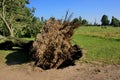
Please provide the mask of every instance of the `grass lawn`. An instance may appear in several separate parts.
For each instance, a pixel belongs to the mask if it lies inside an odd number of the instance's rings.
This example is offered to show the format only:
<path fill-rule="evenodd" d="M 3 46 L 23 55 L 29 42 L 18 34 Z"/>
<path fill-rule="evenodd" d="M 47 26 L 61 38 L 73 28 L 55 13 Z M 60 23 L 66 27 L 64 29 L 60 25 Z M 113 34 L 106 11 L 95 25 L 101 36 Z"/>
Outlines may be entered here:
<path fill-rule="evenodd" d="M 113 27 L 107 26 L 107 28 L 103 28 L 99 27 L 95 26 L 97 27 L 86 27 L 82 26 L 80 27 L 76 30 L 76 32 L 77 34 L 90 36 L 104 38 L 113 39 L 120 40 L 120 27 Z"/>
<path fill-rule="evenodd" d="M 107 29 L 102 29 L 99 27 L 79 27 L 75 32 L 75 33 L 72 38 L 72 41 L 71 41 L 74 45 L 74 43 L 80 45 L 80 47 L 84 48 L 87 51 L 86 56 L 86 61 L 90 62 L 91 61 L 98 61 L 103 62 L 109 64 L 120 64 L 120 28 L 107 27 Z M 7 63 L 12 63 L 10 62 L 16 61 L 20 64 L 22 63 L 26 63 L 28 60 L 27 56 L 23 54 L 26 54 L 26 52 L 19 50 L 0 50 L 0 63 L 6 62 Z M 34 38 L 24 38 L 24 40 L 34 40 Z"/>
<path fill-rule="evenodd" d="M 81 28 L 77 29 L 73 37 L 72 41 L 73 43 L 77 43 L 79 45 L 87 51 L 86 56 L 86 60 L 91 61 L 99 61 L 112 64 L 120 64 L 120 39 L 119 41 L 120 37 L 115 35 L 120 35 L 120 28 L 114 28 L 110 27 L 106 29 L 102 29 L 99 27 L 79 27 Z M 109 36 L 106 38 L 105 36 L 107 32 L 111 35 L 111 34 L 115 34 L 111 36 Z M 99 33 L 99 35 L 97 34 L 95 33 Z"/>

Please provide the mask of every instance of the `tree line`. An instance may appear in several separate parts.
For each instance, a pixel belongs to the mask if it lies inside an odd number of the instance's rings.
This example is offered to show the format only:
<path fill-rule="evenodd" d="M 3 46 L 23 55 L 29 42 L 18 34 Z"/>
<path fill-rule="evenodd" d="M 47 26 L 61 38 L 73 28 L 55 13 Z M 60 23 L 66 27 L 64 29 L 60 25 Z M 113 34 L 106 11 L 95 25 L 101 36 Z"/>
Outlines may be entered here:
<path fill-rule="evenodd" d="M 120 27 L 120 20 L 113 16 L 112 17 L 111 21 L 109 20 L 107 15 L 103 15 L 101 19 L 101 24 L 97 24 L 95 20 L 94 24 L 89 24 L 87 20 L 86 19 L 82 19 L 81 15 L 79 18 L 74 18 L 72 22 L 75 22 L 79 24 L 79 25 L 90 26 L 107 26 Z"/>
<path fill-rule="evenodd" d="M 100 25 L 107 26 L 109 25 L 115 27 L 120 27 L 120 20 L 116 18 L 113 16 L 112 17 L 111 22 L 109 21 L 111 20 L 109 20 L 107 15 L 103 15 L 101 21 L 102 24 Z"/>

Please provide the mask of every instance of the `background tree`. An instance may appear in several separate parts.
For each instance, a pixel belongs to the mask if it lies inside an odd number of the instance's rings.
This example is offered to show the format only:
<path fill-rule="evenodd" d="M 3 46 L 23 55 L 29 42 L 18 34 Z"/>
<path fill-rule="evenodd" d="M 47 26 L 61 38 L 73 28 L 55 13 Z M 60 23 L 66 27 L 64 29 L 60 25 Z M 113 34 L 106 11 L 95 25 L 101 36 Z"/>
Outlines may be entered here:
<path fill-rule="evenodd" d="M 88 25 L 88 21 L 85 19 L 82 20 L 82 25 Z"/>
<path fill-rule="evenodd" d="M 83 17 L 79 16 L 79 24 L 82 25 L 82 18 Z"/>
<path fill-rule="evenodd" d="M 80 25 L 79 20 L 78 18 L 74 18 L 71 23 L 74 24 L 75 23 L 79 25 Z"/>
<path fill-rule="evenodd" d="M 101 21 L 102 25 L 105 26 L 109 25 L 108 15 L 107 17 L 107 15 L 103 15 Z"/>
<path fill-rule="evenodd" d="M 44 21 L 44 17 L 42 15 L 41 20 L 43 23 Z"/>
<path fill-rule="evenodd" d="M 40 28 L 44 25 L 44 22 L 41 22 L 39 18 L 35 17 L 33 17 L 31 23 L 27 25 L 27 26 L 22 28 L 22 34 L 19 35 L 19 37 L 34 37 L 40 32 Z"/>
<path fill-rule="evenodd" d="M 72 23 L 78 23 L 76 24 L 82 25 L 82 17 L 80 15 L 79 18 L 74 18 L 72 21 Z"/>
<path fill-rule="evenodd" d="M 113 16 L 112 15 L 111 26 L 118 27 L 120 27 L 120 21 L 118 19 Z"/>
<path fill-rule="evenodd" d="M 21 34 L 22 35 L 25 33 L 20 31 L 22 31 L 22 28 L 29 27 L 27 26 L 32 26 L 32 27 L 36 26 L 36 24 L 32 24 L 35 23 L 37 23 L 38 26 L 38 23 L 41 21 L 37 19 L 38 20 L 34 21 L 35 20 L 35 16 L 32 14 L 35 12 L 35 8 L 33 8 L 31 9 L 25 6 L 27 4 L 29 4 L 29 0 L 0 0 L 0 13 L 1 11 L 0 16 L 1 27 L 0 28 L 2 28 L 1 33 L 4 33 L 6 37 L 7 36 L 17 36 Z M 4 32 L 5 31 L 7 32 Z"/>

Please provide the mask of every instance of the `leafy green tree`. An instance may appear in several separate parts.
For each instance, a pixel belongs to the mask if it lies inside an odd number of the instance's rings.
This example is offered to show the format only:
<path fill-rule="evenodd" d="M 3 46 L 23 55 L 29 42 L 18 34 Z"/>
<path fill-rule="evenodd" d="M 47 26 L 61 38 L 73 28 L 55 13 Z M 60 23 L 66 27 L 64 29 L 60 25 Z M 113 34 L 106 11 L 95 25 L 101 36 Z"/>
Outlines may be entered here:
<path fill-rule="evenodd" d="M 72 23 L 79 23 L 79 19 L 78 18 L 74 18 L 72 21 Z"/>
<path fill-rule="evenodd" d="M 78 26 L 80 25 L 79 20 L 78 18 L 74 18 L 71 22 L 71 25 Z"/>
<path fill-rule="evenodd" d="M 16 27 L 20 27 L 25 26 L 26 22 L 30 22 L 29 21 L 31 17 L 30 15 L 31 15 L 30 9 L 25 6 L 25 4 L 28 4 L 29 2 L 29 0 L 0 0 L 0 13 L 1 11 L 0 15 L 0 19 L 3 23 L 5 25 L 1 27 L 4 27 L 7 31 L 9 36 L 14 36 L 15 35 L 14 32 Z"/>
<path fill-rule="evenodd" d="M 120 21 L 118 19 L 113 16 L 112 15 L 111 26 L 118 27 L 120 27 Z"/>
<path fill-rule="evenodd" d="M 102 25 L 105 26 L 109 25 L 108 15 L 107 17 L 107 15 L 103 15 L 101 21 Z"/>
<path fill-rule="evenodd" d="M 82 25 L 82 18 L 83 17 L 79 16 L 79 24 Z"/>
<path fill-rule="evenodd" d="M 76 24 L 80 26 L 80 25 L 84 25 L 82 23 L 82 17 L 80 15 L 79 18 L 75 18 L 72 20 L 72 24 L 76 23 Z M 84 19 L 86 24 L 87 20 Z M 84 21 L 83 22 L 84 24 Z"/>
<path fill-rule="evenodd" d="M 82 20 L 82 25 L 88 25 L 88 21 L 85 19 Z"/>
<path fill-rule="evenodd" d="M 44 21 L 44 17 L 42 15 L 41 20 L 43 23 Z"/>
<path fill-rule="evenodd" d="M 33 17 L 33 18 L 30 24 L 26 27 L 22 28 L 22 30 L 24 33 L 20 36 L 18 37 L 35 37 L 37 34 L 38 33 L 40 32 L 40 28 L 44 25 L 44 22 L 40 22 L 40 19 L 36 17 Z"/>

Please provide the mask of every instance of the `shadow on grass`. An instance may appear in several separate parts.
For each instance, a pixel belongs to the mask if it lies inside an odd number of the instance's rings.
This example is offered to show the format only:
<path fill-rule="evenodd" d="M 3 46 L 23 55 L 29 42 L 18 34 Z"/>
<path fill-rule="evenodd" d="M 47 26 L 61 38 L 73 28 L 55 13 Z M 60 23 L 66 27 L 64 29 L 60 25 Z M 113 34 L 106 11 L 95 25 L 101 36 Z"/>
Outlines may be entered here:
<path fill-rule="evenodd" d="M 7 61 L 6 62 L 7 65 L 11 65 L 22 64 L 30 62 L 28 54 L 28 52 L 21 49 L 16 49 L 18 50 L 15 50 L 11 53 L 9 54 L 5 57 Z"/>

